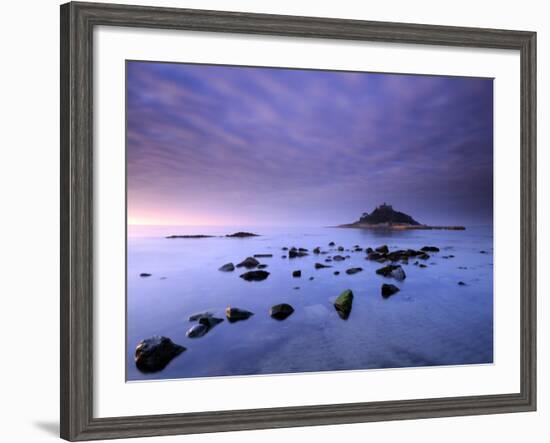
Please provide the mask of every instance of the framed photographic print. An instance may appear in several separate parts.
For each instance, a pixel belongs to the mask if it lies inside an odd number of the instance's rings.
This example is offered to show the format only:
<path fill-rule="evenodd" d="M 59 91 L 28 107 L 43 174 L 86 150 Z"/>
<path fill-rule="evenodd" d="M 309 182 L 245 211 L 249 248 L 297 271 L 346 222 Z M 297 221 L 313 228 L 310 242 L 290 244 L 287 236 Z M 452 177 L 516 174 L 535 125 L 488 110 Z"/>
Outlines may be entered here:
<path fill-rule="evenodd" d="M 535 33 L 531 32 L 103 4 L 67 3 L 61 7 L 61 437 L 71 441 L 525 411 L 536 409 L 536 350 Z"/>

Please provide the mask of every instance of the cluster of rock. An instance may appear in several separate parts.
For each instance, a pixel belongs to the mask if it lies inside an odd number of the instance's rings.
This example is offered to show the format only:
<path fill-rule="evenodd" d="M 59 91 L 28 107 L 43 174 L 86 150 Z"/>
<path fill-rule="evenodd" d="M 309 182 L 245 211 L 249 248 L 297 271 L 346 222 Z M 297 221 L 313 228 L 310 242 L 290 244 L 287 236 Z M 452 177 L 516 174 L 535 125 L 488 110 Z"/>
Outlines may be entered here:
<path fill-rule="evenodd" d="M 344 252 L 366 252 L 365 260 L 386 264 L 375 270 L 376 274 L 386 278 L 391 278 L 399 282 L 403 282 L 407 276 L 401 264 L 408 264 L 410 259 L 415 259 L 414 265 L 423 268 L 428 267 L 417 260 L 427 261 L 430 257 L 430 253 L 436 253 L 441 250 L 434 246 L 425 246 L 418 250 L 414 249 L 402 249 L 391 251 L 386 244 L 373 249 L 369 247 L 363 249 L 360 245 L 355 245 L 350 249 L 346 249 L 342 246 L 336 246 L 335 242 L 329 242 L 330 251 L 325 251 L 319 246 L 313 249 L 312 253 L 316 255 L 326 255 L 331 251 Z M 169 337 L 155 336 L 141 341 L 135 349 L 135 362 L 138 369 L 143 372 L 156 372 L 165 368 L 171 360 L 184 352 L 186 348 L 175 343 Z M 246 272 L 239 275 L 244 281 L 262 281 L 268 278 L 270 273 L 262 269 L 268 266 L 259 262 L 258 258 L 272 258 L 274 254 L 264 253 L 259 253 L 246 258 L 237 264 L 227 263 L 220 267 L 218 271 L 227 272 L 233 272 L 238 268 L 246 268 Z M 216 317 L 210 312 L 203 312 L 189 316 L 189 322 L 195 322 L 186 333 L 187 337 L 192 339 L 203 337 L 217 325 L 224 322 L 223 318 Z M 335 300 L 333 305 L 339 317 L 345 320 L 350 316 L 353 304 L 354 295 L 352 289 L 345 289 Z M 282 303 L 273 306 L 268 310 L 271 318 L 280 321 L 284 320 L 294 313 L 294 309 L 290 304 Z M 230 324 L 250 318 L 254 313 L 240 308 L 228 306 L 225 310 L 225 317 Z M 282 247 L 282 251 L 288 251 L 288 258 L 290 259 L 308 256 L 310 251 L 306 248 Z M 383 283 L 380 290 L 382 298 L 388 298 L 398 293 L 401 289 L 393 284 Z M 337 254 L 333 256 L 328 255 L 324 262 L 342 262 L 349 258 L 349 255 Z M 353 275 L 363 271 L 362 267 L 351 267 L 344 272 L 348 275 Z M 313 267 L 317 270 L 333 267 L 316 261 Z M 292 271 L 292 278 L 302 278 L 302 269 Z M 235 233 L 227 237 L 243 237 L 255 235 L 248 233 Z M 151 277 L 150 273 L 141 273 L 140 277 Z M 465 282 L 459 281 L 458 285 L 465 286 Z M 452 254 L 442 258 L 454 258 Z M 334 271 L 334 275 L 339 275 L 341 271 Z M 308 280 L 313 280 L 314 276 L 310 276 Z M 285 254 L 281 258 L 287 258 Z"/>

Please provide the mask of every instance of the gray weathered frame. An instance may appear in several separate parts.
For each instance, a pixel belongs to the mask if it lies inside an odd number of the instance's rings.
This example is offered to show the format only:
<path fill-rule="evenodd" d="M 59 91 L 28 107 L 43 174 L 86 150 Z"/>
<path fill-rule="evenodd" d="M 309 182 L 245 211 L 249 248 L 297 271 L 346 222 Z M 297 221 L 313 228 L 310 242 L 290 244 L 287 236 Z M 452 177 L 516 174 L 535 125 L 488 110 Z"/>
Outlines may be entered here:
<path fill-rule="evenodd" d="M 90 3 L 68 3 L 61 6 L 61 276 L 61 437 L 70 441 L 302 426 L 527 411 L 536 410 L 536 33 L 531 32 L 288 16 Z M 519 50 L 521 61 L 521 288 L 520 294 L 521 312 L 521 389 L 519 393 L 477 396 L 261 409 L 144 416 L 97 418 L 93 417 L 93 184 L 92 103 L 93 29 L 97 25 L 274 35 L 486 48 Z"/>

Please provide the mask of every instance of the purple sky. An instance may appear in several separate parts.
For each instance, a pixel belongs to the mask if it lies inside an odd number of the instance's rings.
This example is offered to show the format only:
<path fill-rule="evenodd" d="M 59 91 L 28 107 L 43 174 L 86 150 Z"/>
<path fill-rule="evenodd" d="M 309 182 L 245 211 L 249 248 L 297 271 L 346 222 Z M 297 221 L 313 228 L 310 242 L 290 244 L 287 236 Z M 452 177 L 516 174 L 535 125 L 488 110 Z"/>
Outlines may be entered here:
<path fill-rule="evenodd" d="M 127 128 L 128 220 L 134 224 L 321 226 L 351 222 L 383 201 L 427 224 L 474 224 L 491 222 L 493 199 L 493 81 L 488 79 L 196 65 L 143 62 L 127 62 Z"/>

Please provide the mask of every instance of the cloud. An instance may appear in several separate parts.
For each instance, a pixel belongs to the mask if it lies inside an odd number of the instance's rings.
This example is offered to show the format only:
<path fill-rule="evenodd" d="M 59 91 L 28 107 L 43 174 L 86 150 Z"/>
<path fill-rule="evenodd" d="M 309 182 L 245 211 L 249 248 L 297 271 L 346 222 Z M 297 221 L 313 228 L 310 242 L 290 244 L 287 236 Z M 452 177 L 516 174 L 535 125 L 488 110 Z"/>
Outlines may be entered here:
<path fill-rule="evenodd" d="M 129 214 L 137 218 L 164 219 L 186 223 L 186 219 L 231 219 L 244 223 L 281 224 L 288 223 L 321 225 L 348 221 L 382 201 L 392 202 L 395 206 L 431 223 L 466 220 L 489 220 L 492 215 L 492 79 L 341 72 L 163 63 L 129 62 L 127 116 Z"/>

